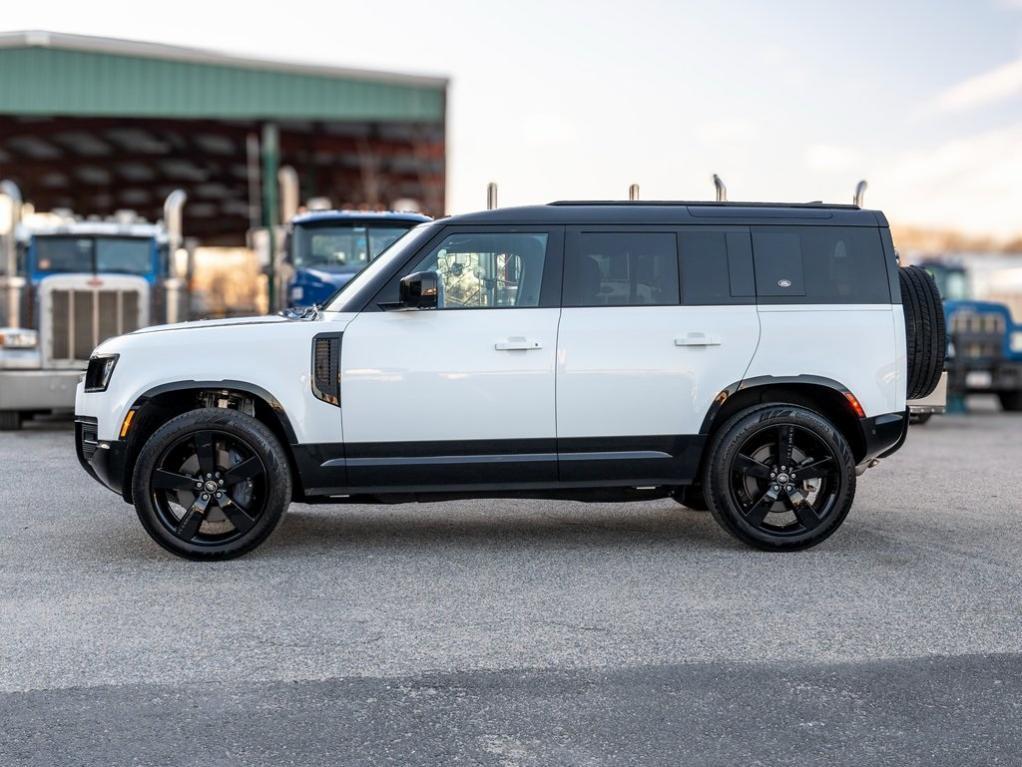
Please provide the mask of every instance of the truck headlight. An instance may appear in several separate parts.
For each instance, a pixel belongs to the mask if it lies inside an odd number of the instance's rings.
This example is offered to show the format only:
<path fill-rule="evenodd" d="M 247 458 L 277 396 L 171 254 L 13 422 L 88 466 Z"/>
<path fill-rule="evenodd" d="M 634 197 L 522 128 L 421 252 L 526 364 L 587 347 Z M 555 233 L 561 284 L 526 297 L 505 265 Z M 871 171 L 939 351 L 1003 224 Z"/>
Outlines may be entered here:
<path fill-rule="evenodd" d="M 99 355 L 90 358 L 84 381 L 84 392 L 101 392 L 106 391 L 118 359 L 119 355 Z"/>
<path fill-rule="evenodd" d="M 0 330 L 0 347 L 7 349 L 28 349 L 35 348 L 38 344 L 38 335 L 37 331 L 28 329 L 7 328 Z"/>
<path fill-rule="evenodd" d="M 1015 331 L 1011 333 L 1010 342 L 1010 349 L 1012 353 L 1022 353 L 1022 331 Z"/>

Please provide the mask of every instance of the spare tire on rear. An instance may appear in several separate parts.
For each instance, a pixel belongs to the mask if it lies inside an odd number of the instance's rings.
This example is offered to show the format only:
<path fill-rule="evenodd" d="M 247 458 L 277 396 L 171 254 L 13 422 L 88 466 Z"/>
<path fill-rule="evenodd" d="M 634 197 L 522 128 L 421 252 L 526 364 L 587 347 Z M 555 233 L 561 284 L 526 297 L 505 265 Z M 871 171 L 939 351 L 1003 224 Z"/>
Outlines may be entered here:
<path fill-rule="evenodd" d="M 927 396 L 936 388 L 943 370 L 947 343 L 943 308 L 940 294 L 932 276 L 919 266 L 909 266 L 898 269 L 905 322 L 907 361 L 907 399 L 915 399 Z"/>

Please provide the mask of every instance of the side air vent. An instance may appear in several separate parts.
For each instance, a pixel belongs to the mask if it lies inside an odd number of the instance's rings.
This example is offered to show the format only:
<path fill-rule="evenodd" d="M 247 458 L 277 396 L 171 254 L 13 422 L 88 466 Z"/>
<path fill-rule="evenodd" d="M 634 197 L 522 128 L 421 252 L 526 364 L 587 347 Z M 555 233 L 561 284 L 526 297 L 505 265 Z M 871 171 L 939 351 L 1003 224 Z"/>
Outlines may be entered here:
<path fill-rule="evenodd" d="M 340 407 L 340 359 L 342 334 L 338 333 L 317 334 L 313 339 L 312 362 L 312 389 L 315 396 L 322 401 Z"/>

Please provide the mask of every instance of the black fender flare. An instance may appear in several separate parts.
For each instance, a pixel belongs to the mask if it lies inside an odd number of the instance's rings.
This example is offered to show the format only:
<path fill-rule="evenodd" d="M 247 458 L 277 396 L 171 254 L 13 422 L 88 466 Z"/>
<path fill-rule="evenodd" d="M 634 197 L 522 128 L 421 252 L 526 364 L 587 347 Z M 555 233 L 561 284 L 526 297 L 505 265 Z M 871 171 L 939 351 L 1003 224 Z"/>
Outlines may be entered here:
<path fill-rule="evenodd" d="M 260 386 L 243 381 L 228 379 L 219 380 L 185 380 L 165 383 L 149 389 L 137 398 L 131 408 L 141 407 L 146 401 L 163 394 L 180 391 L 228 389 L 243 392 L 259 398 L 267 404 L 273 412 L 288 440 L 289 444 L 294 445 L 298 442 L 294 429 L 282 405 L 278 399 Z"/>
<path fill-rule="evenodd" d="M 840 394 L 847 400 L 852 408 L 851 401 L 858 402 L 851 391 L 838 381 L 826 377 L 808 374 L 801 374 L 793 376 L 774 376 L 766 375 L 743 379 L 733 383 L 723 389 L 716 395 L 701 424 L 699 434 L 708 435 L 716 417 L 723 405 L 733 396 L 739 392 L 759 387 L 791 384 L 814 385 L 829 388 Z"/>

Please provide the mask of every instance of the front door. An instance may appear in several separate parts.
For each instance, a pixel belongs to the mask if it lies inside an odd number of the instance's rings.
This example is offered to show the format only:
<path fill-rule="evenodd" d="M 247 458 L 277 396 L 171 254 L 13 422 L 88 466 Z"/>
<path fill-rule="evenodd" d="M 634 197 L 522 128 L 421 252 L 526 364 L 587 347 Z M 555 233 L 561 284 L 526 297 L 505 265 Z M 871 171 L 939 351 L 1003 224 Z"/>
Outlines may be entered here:
<path fill-rule="evenodd" d="M 374 306 L 359 314 L 343 332 L 341 359 L 341 403 L 348 485 L 353 488 L 452 490 L 556 481 L 555 364 L 562 239 L 559 229 L 500 230 L 487 227 L 472 230 L 451 227 L 440 235 L 394 279 L 418 271 L 436 271 L 440 278 L 440 294 L 436 310 L 375 310 Z"/>

